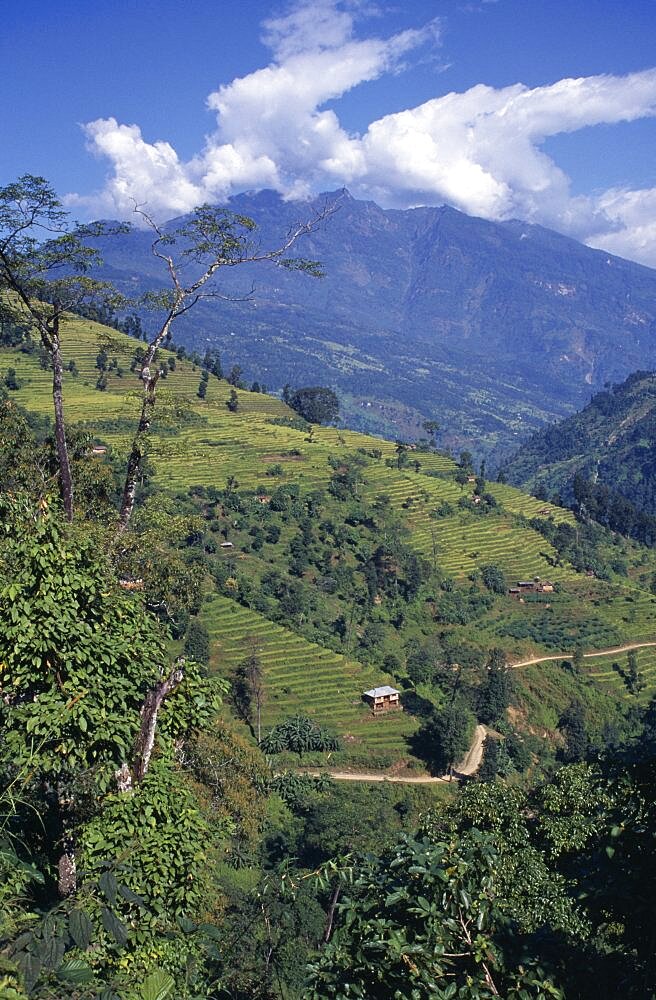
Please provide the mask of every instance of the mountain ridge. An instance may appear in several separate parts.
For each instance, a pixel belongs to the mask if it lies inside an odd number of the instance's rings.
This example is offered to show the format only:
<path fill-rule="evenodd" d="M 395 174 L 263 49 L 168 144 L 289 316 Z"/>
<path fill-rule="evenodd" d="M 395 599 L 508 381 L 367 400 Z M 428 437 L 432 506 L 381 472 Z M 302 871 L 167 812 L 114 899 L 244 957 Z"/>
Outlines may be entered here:
<path fill-rule="evenodd" d="M 175 336 L 191 347 L 219 346 L 229 363 L 237 359 L 249 376 L 278 389 L 288 380 L 297 385 L 325 382 L 340 392 L 348 424 L 392 437 L 419 437 L 422 421 L 431 417 L 452 428 L 440 444 L 501 459 L 535 429 L 580 407 L 594 390 L 656 360 L 656 271 L 589 247 L 538 225 L 512 220 L 498 223 L 467 216 L 451 207 L 382 210 L 375 202 L 360 202 L 347 192 L 339 196 L 338 210 L 293 249 L 304 257 L 321 260 L 326 276 L 319 281 L 257 265 L 224 270 L 220 285 L 227 296 L 240 297 L 255 283 L 257 292 L 249 302 L 200 303 Z M 332 192 L 304 202 L 285 202 L 272 191 L 236 195 L 225 207 L 255 220 L 263 247 L 275 245 L 292 224 L 336 198 Z M 138 295 L 150 282 L 163 279 L 149 255 L 150 234 L 137 229 L 129 235 L 103 241 L 104 274 L 127 294 Z M 165 224 L 168 230 L 184 220 L 184 216 Z"/>

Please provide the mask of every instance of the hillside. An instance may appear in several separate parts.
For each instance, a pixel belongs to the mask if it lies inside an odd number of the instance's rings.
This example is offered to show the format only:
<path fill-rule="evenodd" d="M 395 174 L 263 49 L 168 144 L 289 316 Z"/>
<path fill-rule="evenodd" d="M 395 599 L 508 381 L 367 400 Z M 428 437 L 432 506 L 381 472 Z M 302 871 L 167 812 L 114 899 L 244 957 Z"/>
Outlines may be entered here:
<path fill-rule="evenodd" d="M 341 762 L 382 767 L 413 759 L 412 738 L 428 708 L 444 706 L 451 690 L 464 692 L 474 706 L 486 676 L 486 655 L 496 646 L 510 662 L 559 651 L 600 651 L 624 643 L 654 640 L 656 600 L 648 589 L 656 564 L 653 553 L 609 535 L 578 537 L 571 513 L 503 484 L 480 481 L 434 450 L 399 450 L 393 443 L 352 431 L 306 425 L 280 401 L 268 395 L 237 390 L 237 412 L 227 409 L 231 385 L 210 376 L 205 399 L 197 397 L 202 372 L 189 362 L 162 351 L 172 366 L 160 389 L 149 460 L 156 496 L 170 497 L 175 511 L 201 518 L 189 539 L 175 542 L 184 558 L 201 569 L 203 600 L 198 617 L 209 632 L 211 668 L 229 678 L 254 649 L 266 676 L 265 729 L 299 711 L 335 728 L 344 740 Z M 88 321 L 73 319 L 65 328 L 63 357 L 75 370 L 64 375 L 67 419 L 91 431 L 102 452 L 87 461 L 121 465 L 139 404 L 130 367 L 138 342 Z M 592 731 L 599 733 L 623 703 L 644 702 L 656 686 L 655 658 L 646 652 L 640 663 L 642 686 L 638 695 L 626 693 L 621 671 L 590 660 L 578 675 L 555 665 L 516 671 L 518 710 L 535 713 L 540 725 L 553 729 L 568 700 L 575 695 L 588 707 Z M 50 378 L 34 352 L 0 349 L 0 381 L 13 369 L 16 388 L 8 397 L 44 417 L 51 411 Z M 364 689 L 387 682 L 401 687 L 407 711 L 374 720 L 360 698 Z M 506 588 L 538 577 L 553 589 L 513 600 Z M 101 346 L 108 356 L 107 385 L 99 391 L 96 357 Z M 489 569 L 500 585 L 485 583 Z"/>
<path fill-rule="evenodd" d="M 417 436 L 423 418 L 436 418 L 443 425 L 442 445 L 504 455 L 532 431 L 582 405 L 592 391 L 656 361 L 653 333 L 656 316 L 656 272 L 590 248 L 542 227 L 514 221 L 497 223 L 469 217 L 449 207 L 387 210 L 336 191 L 310 203 L 284 202 L 273 192 L 236 195 L 228 207 L 255 219 L 262 247 L 274 246 L 293 224 L 328 203 L 337 203 L 337 211 L 297 247 L 297 253 L 322 261 L 326 276 L 320 282 L 268 267 L 226 269 L 220 285 L 227 294 L 243 296 L 255 284 L 251 301 L 204 303 L 178 325 L 177 339 L 202 351 L 209 344 L 220 348 L 228 366 L 238 360 L 247 375 L 277 390 L 284 384 L 331 384 L 340 391 L 349 425 L 395 437 Z M 149 234 L 139 230 L 103 242 L 104 275 L 131 296 L 163 280 L 149 249 Z"/>
<path fill-rule="evenodd" d="M 654 448 L 656 441 L 656 376 L 651 372 L 636 372 L 622 383 L 595 394 L 589 404 L 578 413 L 550 427 L 536 433 L 521 446 L 504 468 L 510 481 L 533 491 L 541 487 L 551 495 L 557 491 L 568 501 L 573 500 L 573 481 L 577 474 L 625 498 L 641 512 L 656 515 L 656 463 Z"/>

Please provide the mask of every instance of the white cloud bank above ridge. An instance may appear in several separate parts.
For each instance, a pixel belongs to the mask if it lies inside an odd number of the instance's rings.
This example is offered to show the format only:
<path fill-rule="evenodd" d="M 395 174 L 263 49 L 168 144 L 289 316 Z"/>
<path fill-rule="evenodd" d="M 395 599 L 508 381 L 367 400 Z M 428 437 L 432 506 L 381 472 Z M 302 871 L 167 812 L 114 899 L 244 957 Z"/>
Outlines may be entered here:
<path fill-rule="evenodd" d="M 302 198 L 319 191 L 346 185 L 355 196 L 371 198 L 384 206 L 401 207 L 447 203 L 473 215 L 497 220 L 515 217 L 543 224 L 613 252 L 656 267 L 656 190 L 613 189 L 594 196 L 572 196 L 568 177 L 540 147 L 546 137 L 599 124 L 613 124 L 656 115 L 656 68 L 627 75 L 567 79 L 532 89 L 520 84 L 497 89 L 480 84 L 462 93 L 450 93 L 372 122 L 363 136 L 345 132 L 335 111 L 325 106 L 360 84 L 403 70 L 404 60 L 418 55 L 420 48 L 439 46 L 439 21 L 385 38 L 355 36 L 357 6 L 338 0 L 301 0 L 284 16 L 264 22 L 264 39 L 274 55 L 270 65 L 220 87 L 208 96 L 208 107 L 217 114 L 217 126 L 198 155 L 184 163 L 169 142 L 146 143 L 138 125 L 122 125 L 112 118 L 99 119 L 84 126 L 90 150 L 109 160 L 114 170 L 103 191 L 89 198 L 71 194 L 67 203 L 84 211 L 130 217 L 135 200 L 147 204 L 152 213 L 165 218 L 188 211 L 201 202 L 218 202 L 243 189 L 274 188 L 287 198 Z"/>

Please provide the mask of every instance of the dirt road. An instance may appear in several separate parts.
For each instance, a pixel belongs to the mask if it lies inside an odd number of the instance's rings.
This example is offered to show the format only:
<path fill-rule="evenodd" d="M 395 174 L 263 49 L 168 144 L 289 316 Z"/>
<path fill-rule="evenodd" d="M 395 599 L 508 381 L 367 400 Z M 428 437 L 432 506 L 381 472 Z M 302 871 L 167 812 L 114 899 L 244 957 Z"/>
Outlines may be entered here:
<path fill-rule="evenodd" d="M 656 641 L 649 641 L 651 642 L 632 643 L 606 649 L 582 654 L 584 659 L 613 655 L 643 648 L 656 646 Z M 572 659 L 574 651 L 559 653 L 538 657 L 515 663 L 509 664 L 512 669 L 515 669 L 555 660 Z"/>
<path fill-rule="evenodd" d="M 302 773 L 318 776 L 322 774 L 327 774 L 336 780 L 370 782 L 382 782 L 412 784 L 448 783 L 452 780 L 457 780 L 474 774 L 482 762 L 483 746 L 486 734 L 486 727 L 480 724 L 475 729 L 471 745 L 464 758 L 454 769 L 452 779 L 447 775 L 438 777 L 428 776 L 408 776 L 388 775 L 377 772 L 303 770 Z"/>

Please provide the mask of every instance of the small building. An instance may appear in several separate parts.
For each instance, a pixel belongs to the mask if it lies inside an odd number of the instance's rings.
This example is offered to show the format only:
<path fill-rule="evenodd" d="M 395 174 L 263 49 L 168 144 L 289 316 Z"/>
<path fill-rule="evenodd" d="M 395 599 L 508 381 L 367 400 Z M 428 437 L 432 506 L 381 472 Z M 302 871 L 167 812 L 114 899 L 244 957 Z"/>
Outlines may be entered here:
<path fill-rule="evenodd" d="M 399 698 L 400 692 L 396 689 L 388 685 L 384 685 L 372 689 L 363 693 L 363 698 L 371 707 L 374 716 L 385 713 L 391 710 L 397 710 L 401 708 Z"/>
<path fill-rule="evenodd" d="M 144 591 L 144 582 L 142 578 L 124 577 L 119 579 L 119 585 L 122 589 L 130 591 Z"/>
<path fill-rule="evenodd" d="M 91 449 L 91 455 L 96 456 L 104 456 L 107 452 L 107 446 L 99 444 L 94 444 Z"/>
<path fill-rule="evenodd" d="M 229 549 L 234 547 L 234 543 L 230 541 L 225 541 L 221 543 L 220 542 L 220 547 L 224 549 Z"/>

